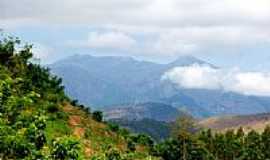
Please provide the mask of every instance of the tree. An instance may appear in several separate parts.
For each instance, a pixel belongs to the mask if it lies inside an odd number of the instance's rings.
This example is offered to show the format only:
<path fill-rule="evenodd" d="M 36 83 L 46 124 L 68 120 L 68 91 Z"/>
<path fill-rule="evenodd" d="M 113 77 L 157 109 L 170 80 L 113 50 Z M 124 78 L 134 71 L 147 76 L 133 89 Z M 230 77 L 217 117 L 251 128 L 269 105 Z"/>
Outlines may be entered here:
<path fill-rule="evenodd" d="M 195 134 L 196 130 L 197 132 L 197 126 L 196 128 L 195 122 L 192 116 L 186 114 L 179 117 L 174 123 L 172 127 L 171 133 L 174 138 L 176 138 L 179 143 L 179 146 L 181 151 L 180 155 L 181 159 L 186 160 L 187 160 L 189 155 L 188 150 L 189 145 L 191 145 L 191 135 Z"/>
<path fill-rule="evenodd" d="M 198 136 L 198 140 L 202 142 L 204 144 L 205 148 L 207 148 L 209 152 L 214 153 L 215 149 L 214 145 L 214 141 L 213 138 L 214 140 L 213 134 L 211 129 L 207 129 L 209 130 L 204 130 L 200 132 Z"/>
<path fill-rule="evenodd" d="M 168 139 L 155 146 L 154 145 L 153 153 L 151 153 L 155 156 L 159 156 L 163 158 L 165 160 L 181 160 L 182 151 L 179 146 L 179 142 L 177 140 L 173 139 Z"/>
<path fill-rule="evenodd" d="M 197 126 L 196 125 L 195 121 L 192 116 L 185 114 L 177 118 L 177 119 L 172 125 L 171 129 L 171 133 L 172 137 L 178 138 L 179 134 L 193 134 L 197 132 L 199 130 Z"/>
<path fill-rule="evenodd" d="M 261 136 L 262 140 L 262 148 L 264 156 L 264 159 L 270 159 L 270 126 L 267 126 L 264 130 L 264 131 Z"/>
<path fill-rule="evenodd" d="M 227 132 L 226 130 L 225 137 L 225 148 L 224 155 L 225 153 L 225 158 L 230 160 L 230 159 L 232 160 L 240 157 L 241 155 L 241 150 L 242 150 L 240 141 L 239 141 L 234 133 L 234 130 L 228 130 Z"/>
<path fill-rule="evenodd" d="M 260 135 L 255 131 L 253 130 L 249 132 L 245 139 L 245 144 L 246 146 L 245 151 L 243 157 L 244 159 L 249 160 L 263 160 L 263 156 L 261 143 L 261 139 Z"/>
<path fill-rule="evenodd" d="M 8 66 L 11 61 L 12 57 L 14 56 L 15 50 L 15 46 L 20 44 L 20 40 L 17 38 L 7 37 L 9 38 L 5 38 L 2 40 L 0 40 L 0 64 Z"/>
<path fill-rule="evenodd" d="M 61 87 L 61 79 L 51 75 L 48 69 L 36 64 L 31 63 L 30 59 L 32 58 L 32 45 L 20 46 L 20 40 L 16 38 L 5 38 L 0 40 L 0 159 L 47 159 L 48 155 L 43 155 L 48 153 L 43 151 L 44 146 L 46 145 L 46 151 L 53 150 L 52 153 L 62 153 L 62 151 L 58 152 L 59 146 L 67 143 L 62 143 L 62 141 L 52 144 L 47 142 L 47 138 L 45 133 L 47 108 L 43 107 L 50 103 L 55 105 L 59 105 L 58 103 L 63 102 L 65 97 L 62 85 Z M 69 157 L 74 157 L 71 159 L 76 159 L 76 154 L 72 151 L 76 150 L 76 145 L 70 144 L 67 148 L 68 152 L 67 153 Z"/>

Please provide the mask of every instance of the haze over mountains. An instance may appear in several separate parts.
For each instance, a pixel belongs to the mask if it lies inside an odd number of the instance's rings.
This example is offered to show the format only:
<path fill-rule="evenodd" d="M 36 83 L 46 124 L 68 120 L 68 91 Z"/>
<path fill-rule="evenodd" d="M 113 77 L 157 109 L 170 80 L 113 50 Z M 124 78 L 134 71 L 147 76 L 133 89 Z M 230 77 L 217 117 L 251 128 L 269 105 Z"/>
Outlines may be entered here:
<path fill-rule="evenodd" d="M 144 61 L 139 61 L 132 58 L 124 57 L 97 57 L 86 55 L 75 55 L 57 62 L 49 66 L 52 70 L 52 72 L 63 78 L 64 85 L 66 86 L 66 90 L 69 95 L 77 99 L 84 104 L 95 107 L 96 109 L 107 108 L 117 108 L 117 106 L 133 106 L 130 104 L 138 104 L 151 102 L 165 104 L 164 108 L 169 110 L 177 108 L 178 110 L 185 111 L 193 115 L 194 117 L 201 118 L 219 115 L 241 115 L 270 112 L 270 98 L 254 96 L 248 96 L 237 93 L 216 89 L 189 89 L 181 87 L 170 81 L 161 79 L 165 73 L 176 67 L 190 66 L 195 64 L 206 66 L 210 68 L 218 68 L 213 65 L 193 57 L 187 56 L 180 57 L 176 60 L 167 64 L 161 64 Z"/>

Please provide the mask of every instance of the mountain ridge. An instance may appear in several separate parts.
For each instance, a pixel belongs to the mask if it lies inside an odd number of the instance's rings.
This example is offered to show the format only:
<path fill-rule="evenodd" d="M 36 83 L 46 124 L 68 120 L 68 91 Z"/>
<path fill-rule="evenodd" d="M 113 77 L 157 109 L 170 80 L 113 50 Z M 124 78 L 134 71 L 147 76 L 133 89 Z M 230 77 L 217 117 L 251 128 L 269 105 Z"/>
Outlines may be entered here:
<path fill-rule="evenodd" d="M 207 65 L 214 68 L 215 66 L 206 62 L 193 57 L 180 57 L 176 60 L 170 63 L 165 64 L 161 64 L 145 61 L 140 61 L 133 58 L 125 57 L 113 57 L 115 56 L 98 57 L 85 55 L 81 56 L 74 56 L 55 63 L 49 66 L 52 70 L 53 73 L 63 78 L 63 80 L 67 93 L 72 97 L 87 105 L 93 106 L 98 109 L 107 106 L 113 106 L 121 104 L 128 104 L 154 102 L 167 104 L 179 109 L 183 109 L 197 118 L 202 118 L 211 116 L 231 114 L 233 115 L 259 113 L 270 111 L 270 97 L 260 97 L 240 95 L 240 94 L 218 90 L 192 89 L 188 89 L 180 88 L 167 81 L 161 81 L 162 74 L 175 67 L 180 67 L 195 64 Z M 82 67 L 85 72 L 81 73 Z"/>

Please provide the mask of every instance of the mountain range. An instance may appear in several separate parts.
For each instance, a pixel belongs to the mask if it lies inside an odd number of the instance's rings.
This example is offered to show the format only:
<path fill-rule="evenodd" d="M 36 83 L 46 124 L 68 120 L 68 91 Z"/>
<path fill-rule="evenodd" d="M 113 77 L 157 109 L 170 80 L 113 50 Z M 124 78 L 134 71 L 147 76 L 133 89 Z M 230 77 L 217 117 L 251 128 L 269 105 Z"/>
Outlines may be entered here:
<path fill-rule="evenodd" d="M 150 119 L 158 121 L 169 122 L 171 122 L 175 120 L 175 119 L 183 114 L 181 111 L 176 108 L 169 105 L 164 104 L 160 103 L 156 103 L 146 102 L 148 103 L 144 103 L 129 105 L 131 104 L 126 105 L 122 105 L 104 108 L 103 111 L 105 113 L 105 117 L 110 120 L 119 119 L 123 119 L 129 121 L 138 121 L 144 119 Z"/>
<path fill-rule="evenodd" d="M 146 61 L 140 61 L 133 58 L 127 57 L 106 56 L 102 57 L 86 55 L 75 55 L 61 60 L 49 65 L 53 73 L 61 77 L 66 88 L 67 94 L 84 104 L 90 106 L 95 109 L 101 109 L 105 110 L 105 114 L 109 117 L 113 115 L 106 114 L 106 111 L 113 113 L 112 108 L 119 109 L 119 106 L 125 107 L 148 103 L 154 107 L 157 104 L 164 104 L 171 107 L 167 107 L 168 113 L 174 112 L 175 109 L 186 112 L 197 118 L 203 118 L 222 115 L 244 115 L 258 113 L 270 112 L 270 98 L 266 97 L 247 96 L 231 92 L 225 92 L 221 90 L 191 89 L 180 88 L 167 81 L 162 81 L 161 78 L 166 72 L 175 67 L 189 66 L 194 64 L 205 65 L 215 68 L 216 66 L 191 56 L 183 56 L 170 63 L 162 64 Z M 143 115 L 151 114 L 151 110 L 144 110 Z M 163 121 L 161 113 L 158 118 Z M 121 109 L 121 111 L 127 113 L 125 109 Z M 140 116 L 144 118 L 150 118 L 146 116 Z M 132 113 L 135 112 L 133 107 Z M 129 115 L 121 114 L 125 116 Z"/>

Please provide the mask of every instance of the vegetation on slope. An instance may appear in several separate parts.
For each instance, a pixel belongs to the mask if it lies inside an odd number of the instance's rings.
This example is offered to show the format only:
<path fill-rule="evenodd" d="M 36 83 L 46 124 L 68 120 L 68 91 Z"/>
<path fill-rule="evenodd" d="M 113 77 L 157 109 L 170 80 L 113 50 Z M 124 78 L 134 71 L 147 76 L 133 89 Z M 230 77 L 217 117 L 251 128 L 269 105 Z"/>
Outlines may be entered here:
<path fill-rule="evenodd" d="M 151 119 L 147 119 L 145 118 L 141 120 L 133 120 L 121 119 L 117 119 L 111 120 L 112 122 L 117 124 L 121 126 L 122 127 L 127 128 L 133 132 L 137 133 L 150 135 L 156 142 L 161 141 L 167 138 L 169 138 L 170 134 L 170 124 L 165 122 L 158 121 Z"/>
<path fill-rule="evenodd" d="M 91 113 L 89 108 L 77 104 L 66 96 L 60 79 L 50 74 L 49 70 L 31 62 L 32 58 L 32 45 L 20 46 L 20 40 L 13 38 L 4 38 L 0 40 L 0 159 L 33 159 L 52 160 L 57 159 L 61 160 L 90 159 L 95 160 L 132 159 L 150 159 L 148 150 L 151 142 L 149 137 L 142 137 L 135 135 L 131 135 L 125 130 L 102 122 L 102 112 L 96 112 Z"/>
<path fill-rule="evenodd" d="M 259 133 L 254 130 L 245 133 L 242 127 L 236 130 L 228 130 L 225 132 L 212 132 L 211 129 L 205 130 L 197 130 L 194 121 L 190 121 L 190 119 L 182 119 L 182 118 L 177 121 L 177 124 L 173 131 L 173 137 L 164 141 L 159 144 L 155 145 L 153 149 L 153 155 L 160 156 L 165 160 L 266 160 L 270 159 L 270 127 L 266 127 L 262 133 Z"/>

